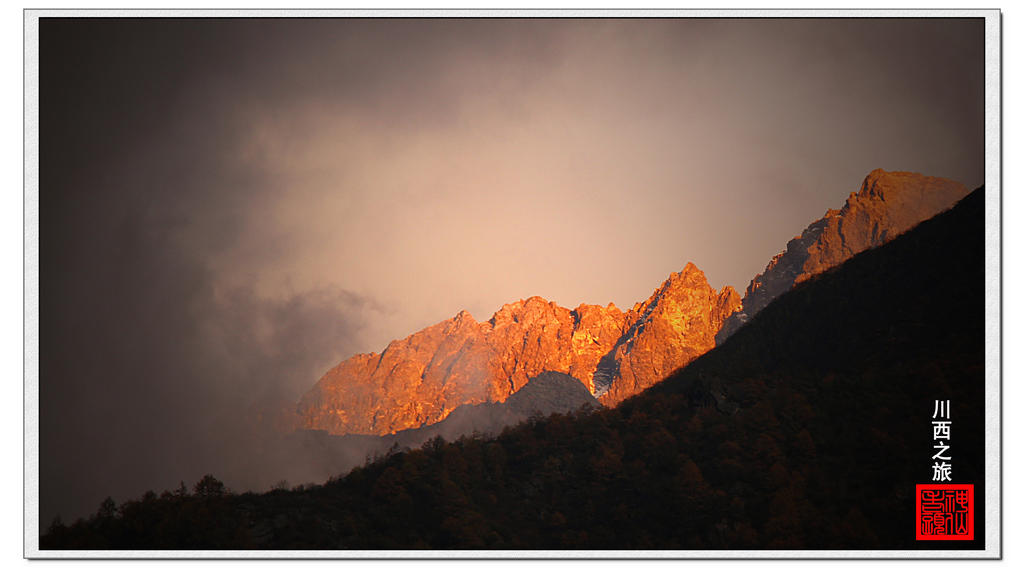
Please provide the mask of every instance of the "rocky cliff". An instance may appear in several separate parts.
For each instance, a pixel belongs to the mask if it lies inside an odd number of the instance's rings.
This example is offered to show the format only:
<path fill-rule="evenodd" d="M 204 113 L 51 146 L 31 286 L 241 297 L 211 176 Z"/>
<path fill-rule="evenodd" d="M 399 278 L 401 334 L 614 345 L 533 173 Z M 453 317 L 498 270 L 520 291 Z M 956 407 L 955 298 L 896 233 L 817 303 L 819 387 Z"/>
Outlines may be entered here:
<path fill-rule="evenodd" d="M 441 436 L 450 442 L 477 432 L 491 434 L 501 432 L 504 427 L 517 425 L 535 415 L 546 416 L 556 413 L 571 413 L 586 405 L 600 407 L 599 403 L 581 381 L 563 373 L 547 371 L 529 379 L 525 385 L 502 402 L 497 403 L 469 404 L 458 407 L 445 418 L 435 424 L 401 431 L 395 434 L 382 437 L 385 447 L 397 442 L 401 447 L 416 448 L 435 436 Z"/>
<path fill-rule="evenodd" d="M 775 256 L 762 273 L 754 277 L 743 296 L 741 309 L 728 318 L 716 338 L 719 345 L 750 318 L 778 296 L 803 280 L 840 264 L 859 252 L 878 246 L 923 221 L 950 208 L 969 193 L 962 183 L 946 179 L 907 172 L 888 172 L 877 168 L 866 177 L 859 191 L 852 192 L 841 210 L 829 209 L 825 216 L 809 225 L 802 234 L 789 241 L 785 251 Z"/>
<path fill-rule="evenodd" d="M 612 353 L 606 356 L 598 373 L 598 384 L 607 383 L 607 392 L 599 397 L 603 405 L 611 406 L 651 386 L 715 346 L 714 336 L 720 330 L 725 319 L 741 308 L 741 299 L 733 287 L 725 286 L 720 293 L 710 287 L 704 274 L 693 263 L 688 263 L 680 274 L 673 273 L 649 299 L 634 306 L 626 318 L 628 328 Z"/>
<path fill-rule="evenodd" d="M 717 292 L 691 262 L 679 273 L 673 273 L 647 300 L 624 312 L 611 303 L 606 307 L 583 304 L 571 310 L 537 297 L 505 305 L 486 322 L 476 322 L 467 311 L 391 344 L 380 354 L 361 354 L 348 359 L 329 371 L 298 403 L 298 427 L 338 434 L 385 435 L 439 423 L 460 406 L 503 402 L 533 378 L 548 370 L 576 377 L 603 404 L 610 407 L 656 383 L 721 342 L 777 296 L 807 278 L 839 264 L 862 251 L 881 244 L 951 206 L 967 194 L 966 187 L 954 181 L 905 172 L 878 170 L 871 172 L 841 210 L 831 210 L 791 241 L 750 284 L 743 298 L 729 285 Z"/>
<path fill-rule="evenodd" d="M 611 303 L 606 307 L 582 304 L 572 311 L 537 297 L 503 306 L 489 321 L 478 323 L 466 312 L 389 345 L 381 354 L 359 354 L 334 367 L 299 401 L 298 410 L 301 428 L 325 430 L 335 434 L 387 434 L 437 423 L 461 405 L 502 402 L 523 387 L 529 379 L 549 370 L 577 378 L 606 405 L 612 405 L 651 385 L 712 347 L 722 321 L 740 306 L 739 295 L 729 286 L 719 293 L 709 286 L 703 273 L 690 262 L 681 273 L 674 273 L 649 299 L 624 313 Z"/>

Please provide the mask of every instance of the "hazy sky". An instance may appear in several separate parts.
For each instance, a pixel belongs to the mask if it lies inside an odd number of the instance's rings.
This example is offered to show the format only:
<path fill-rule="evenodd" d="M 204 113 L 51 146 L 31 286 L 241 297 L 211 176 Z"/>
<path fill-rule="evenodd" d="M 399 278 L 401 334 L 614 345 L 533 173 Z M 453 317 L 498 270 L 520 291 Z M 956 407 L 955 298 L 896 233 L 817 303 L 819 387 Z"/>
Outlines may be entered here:
<path fill-rule="evenodd" d="M 692 260 L 716 287 L 744 287 L 806 225 L 842 203 L 872 169 L 905 170 L 957 179 L 972 189 L 983 183 L 983 20 L 204 20 L 72 19 L 40 22 L 40 402 L 42 521 L 91 513 L 108 493 L 118 500 L 193 482 L 208 471 L 232 481 L 233 459 L 245 459 L 243 413 L 251 402 L 274 394 L 295 400 L 331 366 L 357 352 L 379 351 L 394 340 L 467 309 L 481 322 L 507 302 L 538 295 L 571 308 L 582 302 L 630 307 Z"/>

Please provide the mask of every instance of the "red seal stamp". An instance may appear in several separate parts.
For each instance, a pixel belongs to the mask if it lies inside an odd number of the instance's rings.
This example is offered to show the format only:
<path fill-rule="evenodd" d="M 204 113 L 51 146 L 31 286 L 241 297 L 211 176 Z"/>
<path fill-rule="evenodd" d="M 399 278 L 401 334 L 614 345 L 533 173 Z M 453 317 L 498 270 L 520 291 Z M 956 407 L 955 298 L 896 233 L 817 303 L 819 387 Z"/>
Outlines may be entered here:
<path fill-rule="evenodd" d="M 974 484 L 918 484 L 916 492 L 916 540 L 974 540 Z"/>

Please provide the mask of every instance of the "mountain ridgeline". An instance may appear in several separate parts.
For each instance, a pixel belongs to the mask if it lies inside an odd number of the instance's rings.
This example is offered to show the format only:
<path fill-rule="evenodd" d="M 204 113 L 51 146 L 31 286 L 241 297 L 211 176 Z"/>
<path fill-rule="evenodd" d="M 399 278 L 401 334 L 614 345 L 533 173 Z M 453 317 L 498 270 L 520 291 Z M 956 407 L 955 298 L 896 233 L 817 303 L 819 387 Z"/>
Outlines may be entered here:
<path fill-rule="evenodd" d="M 187 489 L 117 505 L 108 500 L 92 518 L 67 526 L 55 523 L 41 539 L 42 548 L 487 549 L 803 549 L 936 550 L 984 548 L 985 533 L 985 275 L 984 192 L 980 188 L 948 210 L 878 247 L 868 249 L 782 293 L 724 342 L 662 381 L 609 407 L 529 419 L 495 437 L 467 436 L 450 443 L 436 436 L 417 450 L 395 450 L 323 485 L 232 495 L 210 477 Z M 914 485 L 932 482 L 933 445 L 931 419 L 935 401 L 951 401 L 952 482 L 975 484 L 974 541 L 916 541 Z M 575 383 L 558 378 L 553 389 L 573 390 Z"/>
<path fill-rule="evenodd" d="M 436 423 L 462 405 L 504 401 L 535 376 L 550 370 L 578 378 L 604 405 L 612 405 L 647 387 L 714 346 L 714 335 L 727 317 L 740 307 L 740 296 L 729 286 L 718 292 L 710 287 L 703 273 L 690 262 L 680 273 L 674 273 L 648 300 L 623 313 L 613 303 L 605 307 L 582 304 L 571 311 L 538 297 L 505 305 L 488 322 L 478 323 L 466 312 L 390 344 L 382 354 L 362 354 L 350 358 L 329 371 L 297 404 L 302 428 L 327 430 L 333 434 L 387 434 Z"/>
<path fill-rule="evenodd" d="M 851 193 L 843 209 L 829 211 L 788 244 L 749 285 L 743 298 L 730 285 L 716 291 L 692 262 L 679 273 L 674 273 L 646 300 L 623 312 L 612 303 L 605 307 L 583 304 L 571 310 L 537 297 L 505 305 L 486 322 L 476 322 L 467 311 L 391 344 L 380 354 L 358 354 L 330 370 L 298 403 L 293 427 L 335 434 L 388 435 L 441 422 L 460 406 L 502 402 L 544 371 L 562 372 L 580 380 L 604 406 L 613 406 L 653 385 L 722 342 L 773 299 L 804 280 L 837 265 L 863 250 L 879 245 L 955 204 L 968 193 L 962 183 L 912 173 L 875 170 L 866 177 L 859 191 Z"/>
<path fill-rule="evenodd" d="M 951 207 L 969 192 L 962 183 L 946 179 L 907 172 L 887 172 L 878 168 L 867 176 L 858 192 L 852 192 L 842 210 L 827 210 L 824 217 L 810 224 L 803 233 L 790 241 L 785 251 L 775 256 L 763 272 L 752 279 L 744 295 L 741 308 L 732 314 L 716 336 L 716 343 L 721 344 L 744 323 L 774 299 L 798 283 L 835 266 L 866 249 L 878 246 L 927 219 Z"/>

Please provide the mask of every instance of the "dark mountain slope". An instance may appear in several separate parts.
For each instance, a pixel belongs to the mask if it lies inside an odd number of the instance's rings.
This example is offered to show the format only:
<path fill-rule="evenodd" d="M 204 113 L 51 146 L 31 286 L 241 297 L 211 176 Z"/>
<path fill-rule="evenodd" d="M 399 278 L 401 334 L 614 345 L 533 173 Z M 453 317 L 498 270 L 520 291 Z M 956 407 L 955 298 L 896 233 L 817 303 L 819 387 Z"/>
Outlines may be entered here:
<path fill-rule="evenodd" d="M 42 540 L 43 548 L 224 547 L 375 549 L 409 548 L 762 549 L 946 549 L 983 547 L 984 514 L 975 516 L 975 542 L 917 542 L 914 537 L 914 484 L 932 482 L 932 411 L 936 400 L 951 400 L 953 482 L 976 484 L 977 510 L 984 507 L 984 198 L 979 189 L 955 207 L 882 246 L 853 257 L 843 265 L 780 296 L 726 342 L 663 382 L 613 408 L 533 419 L 494 438 L 432 439 L 421 450 L 393 453 L 322 486 L 229 496 L 206 488 L 102 507 L 95 517 L 68 527 L 55 525 Z"/>
<path fill-rule="evenodd" d="M 920 544 L 914 538 L 914 484 L 932 483 L 933 446 L 931 422 L 936 400 L 951 400 L 952 482 L 976 484 L 976 509 L 983 509 L 984 437 L 984 194 L 978 189 L 954 207 L 885 245 L 868 251 L 782 295 L 727 341 L 622 410 L 650 412 L 666 399 L 685 396 L 688 406 L 715 407 L 699 413 L 700 427 L 690 424 L 686 450 L 708 481 L 744 503 L 745 512 L 730 517 L 730 527 L 765 518 L 759 544 L 845 546 L 834 521 L 849 518 L 849 530 L 861 525 L 861 544 L 886 548 L 951 548 L 950 543 Z M 963 547 L 982 547 L 984 513 L 976 513 L 976 541 Z M 789 517 L 772 528 L 772 519 Z M 769 477 L 759 484 L 758 471 Z"/>

